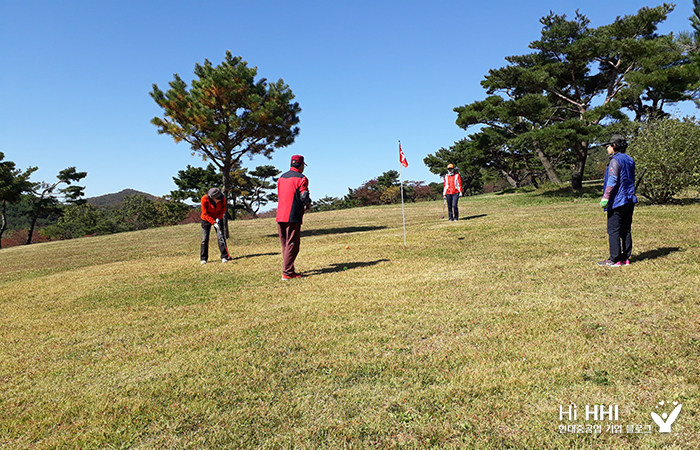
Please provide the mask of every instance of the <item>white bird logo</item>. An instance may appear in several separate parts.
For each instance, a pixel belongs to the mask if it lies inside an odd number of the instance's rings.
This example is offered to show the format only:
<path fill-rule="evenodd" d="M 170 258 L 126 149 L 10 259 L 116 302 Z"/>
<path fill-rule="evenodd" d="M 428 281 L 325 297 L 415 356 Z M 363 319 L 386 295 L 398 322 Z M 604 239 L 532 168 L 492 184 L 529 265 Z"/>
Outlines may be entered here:
<path fill-rule="evenodd" d="M 662 433 L 671 433 L 671 426 L 674 422 L 681 411 L 682 405 L 675 402 L 673 404 L 677 405 L 670 415 L 664 412 L 661 416 L 654 412 L 651 413 L 652 418 L 659 427 L 659 431 Z M 658 404 L 664 405 L 663 401 Z"/>

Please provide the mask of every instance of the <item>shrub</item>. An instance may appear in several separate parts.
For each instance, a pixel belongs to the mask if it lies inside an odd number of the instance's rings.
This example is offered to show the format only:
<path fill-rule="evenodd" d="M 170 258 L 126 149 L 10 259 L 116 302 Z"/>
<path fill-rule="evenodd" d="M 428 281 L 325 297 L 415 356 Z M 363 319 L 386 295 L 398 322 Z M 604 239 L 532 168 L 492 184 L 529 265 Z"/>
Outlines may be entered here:
<path fill-rule="evenodd" d="M 637 174 L 638 180 L 644 170 L 644 177 L 639 189 L 638 193 L 648 198 L 654 203 L 669 203 L 674 196 L 691 187 L 700 186 L 700 123 L 694 118 L 686 118 L 682 120 L 671 118 L 654 121 L 644 124 L 635 139 L 631 141 L 628 152 L 635 160 L 637 167 Z"/>
<path fill-rule="evenodd" d="M 106 234 L 114 231 L 104 212 L 88 204 L 79 204 L 65 207 L 62 215 L 56 224 L 51 225 L 41 230 L 41 234 L 52 239 L 70 239 L 93 234 Z"/>
<path fill-rule="evenodd" d="M 179 222 L 185 218 L 190 208 L 186 205 L 179 202 L 160 200 L 153 200 L 143 195 L 125 196 L 124 202 L 120 210 L 115 211 L 115 218 L 127 225 L 128 229 L 138 230 L 161 226 L 173 225 Z"/>

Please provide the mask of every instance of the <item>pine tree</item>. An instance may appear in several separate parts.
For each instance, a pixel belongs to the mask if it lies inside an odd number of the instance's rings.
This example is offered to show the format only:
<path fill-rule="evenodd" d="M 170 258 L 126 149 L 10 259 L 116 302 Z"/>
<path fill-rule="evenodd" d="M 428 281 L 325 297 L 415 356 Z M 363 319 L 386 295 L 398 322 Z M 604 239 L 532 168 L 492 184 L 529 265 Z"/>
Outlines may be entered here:
<path fill-rule="evenodd" d="M 263 155 L 270 158 L 275 149 L 282 148 L 292 144 L 299 131 L 298 127 L 300 108 L 290 88 L 280 79 L 275 83 L 269 83 L 263 78 L 256 81 L 257 68 L 248 66 L 246 62 L 227 51 L 225 60 L 216 67 L 207 59 L 203 65 L 196 64 L 194 71 L 196 78 L 190 88 L 176 73 L 168 91 L 164 92 L 155 84 L 150 95 L 164 111 L 164 118 L 155 117 L 152 121 L 160 134 L 168 134 L 177 142 L 183 141 L 189 144 L 192 152 L 214 163 L 222 176 L 223 191 L 229 200 L 235 200 L 231 194 L 231 172 L 238 167 L 243 156 Z"/>
<path fill-rule="evenodd" d="M 37 220 L 39 216 L 50 213 L 60 213 L 59 205 L 60 201 L 54 192 L 60 184 L 64 184 L 69 185 L 82 179 L 87 176 L 87 172 L 77 172 L 75 167 L 70 167 L 59 172 L 57 176 L 58 181 L 51 183 L 43 182 L 34 184 L 29 196 L 30 204 L 30 225 L 28 233 L 27 245 L 31 244 L 34 230 Z M 80 204 L 84 203 L 81 198 L 83 194 L 84 187 L 78 186 L 69 186 L 59 190 L 59 194 L 63 196 L 64 200 L 70 204 Z"/>
<path fill-rule="evenodd" d="M 38 169 L 35 167 L 31 167 L 23 172 L 16 168 L 15 162 L 9 161 L 3 161 L 4 157 L 4 153 L 0 152 L 0 226 L 0 249 L 3 234 L 7 228 L 7 205 L 16 203 L 20 201 L 24 193 L 28 192 L 32 189 L 33 185 L 29 180 L 30 175 Z"/>
<path fill-rule="evenodd" d="M 666 104 L 690 99 L 692 89 L 700 79 L 698 67 L 671 37 L 657 35 L 657 27 L 673 9 L 674 5 L 664 4 L 655 8 L 642 8 L 634 15 L 619 17 L 610 25 L 591 29 L 588 19 L 577 11 L 574 20 L 567 20 L 565 16 L 552 13 L 542 19 L 541 39 L 529 44 L 535 52 L 525 55 L 508 57 L 509 66 L 491 70 L 482 83 L 491 98 L 455 109 L 458 114 L 457 124 L 465 129 L 476 124 L 488 125 L 478 135 L 469 137 L 492 143 L 487 150 L 492 154 L 513 153 L 512 164 L 535 173 L 540 170 L 556 183 L 555 164 L 566 162 L 573 164 L 572 187 L 580 190 L 589 147 L 609 136 L 603 125 L 608 122 L 630 120 L 623 112 L 624 107 L 633 112 L 636 118 L 661 115 Z"/>

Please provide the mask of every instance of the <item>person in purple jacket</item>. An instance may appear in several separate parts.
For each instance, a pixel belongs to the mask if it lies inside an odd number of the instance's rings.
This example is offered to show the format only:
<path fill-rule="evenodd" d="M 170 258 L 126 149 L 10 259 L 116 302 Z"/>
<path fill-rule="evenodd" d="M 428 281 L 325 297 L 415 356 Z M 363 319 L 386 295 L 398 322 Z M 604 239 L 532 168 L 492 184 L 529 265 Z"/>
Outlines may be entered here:
<path fill-rule="evenodd" d="M 635 192 L 635 161 L 626 153 L 628 144 L 622 135 L 613 134 L 609 142 L 604 144 L 607 148 L 610 160 L 605 172 L 604 191 L 600 205 L 607 213 L 607 232 L 609 236 L 609 246 L 610 254 L 609 258 L 598 263 L 602 266 L 617 267 L 624 265 L 629 265 L 632 249 L 631 223 L 635 205 L 638 201 Z"/>

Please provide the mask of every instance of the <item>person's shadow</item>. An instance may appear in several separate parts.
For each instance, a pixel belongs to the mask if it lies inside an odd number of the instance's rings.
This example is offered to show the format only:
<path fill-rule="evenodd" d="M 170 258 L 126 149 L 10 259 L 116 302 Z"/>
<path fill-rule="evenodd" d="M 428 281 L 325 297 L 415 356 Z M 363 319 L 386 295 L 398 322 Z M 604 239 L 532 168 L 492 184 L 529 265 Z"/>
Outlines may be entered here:
<path fill-rule="evenodd" d="M 650 260 L 659 258 L 667 256 L 674 252 L 682 251 L 681 247 L 662 247 L 657 249 L 644 252 L 634 256 L 630 259 L 635 262 L 646 260 Z"/>
<path fill-rule="evenodd" d="M 386 226 L 353 226 L 349 227 L 341 227 L 321 229 L 305 229 L 301 231 L 300 236 L 302 237 L 319 236 L 323 235 L 340 234 L 363 232 L 374 231 L 389 228 Z M 271 238 L 278 237 L 278 233 L 274 233 L 265 236 Z"/>
<path fill-rule="evenodd" d="M 478 214 L 480 215 L 475 215 L 464 217 L 457 220 L 470 220 L 478 218 L 485 217 L 488 215 L 486 214 Z"/>
<path fill-rule="evenodd" d="M 304 276 L 309 276 L 325 274 L 330 273 L 340 272 L 357 268 L 362 267 L 374 266 L 382 262 L 388 262 L 388 259 L 381 259 L 375 261 L 357 262 L 339 263 L 331 264 L 330 266 L 319 269 L 308 271 L 303 273 Z"/>
<path fill-rule="evenodd" d="M 250 258 L 257 257 L 278 255 L 282 253 L 278 252 L 271 252 L 269 253 L 261 253 L 255 254 L 243 255 L 233 258 L 232 261 Z"/>

